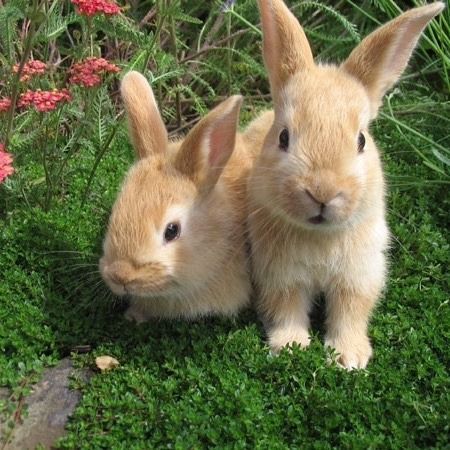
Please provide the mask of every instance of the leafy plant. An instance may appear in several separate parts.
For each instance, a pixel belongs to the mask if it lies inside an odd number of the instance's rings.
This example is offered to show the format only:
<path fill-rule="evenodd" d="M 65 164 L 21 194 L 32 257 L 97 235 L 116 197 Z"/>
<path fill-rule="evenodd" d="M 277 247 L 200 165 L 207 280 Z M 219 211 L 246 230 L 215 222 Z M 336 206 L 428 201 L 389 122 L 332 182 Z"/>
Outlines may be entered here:
<path fill-rule="evenodd" d="M 97 266 L 106 221 L 123 176 L 133 157 L 117 96 L 119 74 L 102 74 L 102 83 L 89 87 L 70 84 L 73 66 L 93 56 L 116 64 L 122 72 L 132 69 L 143 71 L 152 84 L 172 136 L 192 126 L 207 109 L 229 94 L 240 92 L 246 97 L 243 121 L 251 120 L 261 108 L 270 108 L 269 86 L 261 57 L 259 19 L 255 0 L 217 2 L 153 0 L 121 2 L 122 10 L 118 15 L 83 17 L 70 0 L 0 0 L 0 110 L 15 96 L 18 103 L 24 93 L 69 88 L 71 100 L 60 102 L 54 110 L 44 111 L 22 107 L 0 112 L 0 140 L 14 156 L 15 171 L 0 187 L 0 385 L 10 388 L 6 400 L 0 400 L 0 416 L 14 426 L 25 395 L 44 369 L 71 353 L 78 366 L 93 368 L 95 355 L 110 354 L 120 359 L 121 367 L 107 374 L 95 374 L 89 384 L 77 378 L 74 385 L 83 390 L 83 398 L 69 424 L 69 433 L 58 445 L 63 448 L 337 448 L 445 448 L 448 444 L 448 406 L 450 399 L 448 336 L 448 207 L 449 102 L 448 97 L 448 10 L 436 21 L 421 44 L 409 73 L 386 100 L 382 115 L 373 125 L 389 177 L 388 210 L 392 237 L 390 283 L 369 328 L 377 352 L 367 371 L 348 373 L 326 364 L 327 355 L 321 341 L 321 305 L 317 305 L 316 334 L 307 353 L 295 347 L 275 358 L 268 355 L 263 328 L 250 311 L 233 320 L 213 319 L 195 322 L 161 322 L 132 326 L 121 318 L 124 306 L 102 285 Z M 410 4 L 385 0 L 324 2 L 292 0 L 288 3 L 300 19 L 320 61 L 343 59 L 360 38 Z M 46 72 L 20 81 L 29 60 L 43 60 Z M 88 355 L 73 355 L 81 348 L 93 349 Z"/>
<path fill-rule="evenodd" d="M 447 7 L 441 14 L 432 21 L 426 29 L 417 51 L 417 59 L 412 71 L 404 77 L 399 89 L 394 90 L 387 102 L 387 107 L 382 114 L 382 118 L 391 122 L 399 131 L 404 138 L 406 148 L 413 151 L 421 158 L 422 162 L 434 172 L 434 177 L 427 180 L 416 180 L 409 176 L 396 177 L 394 182 L 400 185 L 411 187 L 429 182 L 450 184 L 450 145 L 447 132 L 442 139 L 442 131 L 448 128 L 448 119 L 450 111 L 450 102 L 444 101 L 440 98 L 436 99 L 423 94 L 425 84 L 435 91 L 443 91 L 448 96 L 450 88 L 450 11 Z M 378 26 L 411 7 L 410 3 L 391 0 L 373 0 L 356 3 L 351 0 L 345 1 L 352 6 L 353 17 L 366 29 Z M 417 91 L 417 101 L 406 109 L 403 105 L 397 110 L 395 96 L 401 96 L 402 85 L 408 89 Z M 424 115 L 436 118 L 432 128 L 419 126 L 424 121 Z M 410 145 L 407 135 L 412 133 L 419 138 L 420 145 Z M 402 117 L 410 118 L 419 125 L 417 129 L 413 127 Z M 413 0 L 414 6 L 419 6 L 424 3 L 417 0 Z M 419 78 L 421 83 L 416 83 Z M 437 140 L 434 135 L 438 136 Z"/>

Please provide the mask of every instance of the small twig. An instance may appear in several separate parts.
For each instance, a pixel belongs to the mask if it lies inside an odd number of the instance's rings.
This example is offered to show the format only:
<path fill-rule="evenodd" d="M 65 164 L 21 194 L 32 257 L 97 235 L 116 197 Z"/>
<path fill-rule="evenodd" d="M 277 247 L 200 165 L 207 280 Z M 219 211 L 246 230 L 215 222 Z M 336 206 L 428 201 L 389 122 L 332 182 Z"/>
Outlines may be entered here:
<path fill-rule="evenodd" d="M 156 44 L 157 40 L 161 41 L 160 35 L 165 19 L 164 15 L 161 10 L 157 12 L 159 12 L 157 22 L 156 28 L 153 39 L 152 40 L 149 46 L 146 51 L 146 55 L 144 59 L 144 63 L 142 68 L 143 72 L 145 72 L 148 66 L 151 55 L 152 52 L 155 44 Z M 157 6 L 157 11 L 158 9 L 158 4 Z M 160 5 L 159 8 L 160 10 Z"/>
<path fill-rule="evenodd" d="M 201 118 L 202 117 L 198 116 L 197 117 L 190 121 L 171 131 L 170 130 L 169 137 L 173 137 L 177 135 L 179 132 L 184 130 L 196 124 Z"/>
<path fill-rule="evenodd" d="M 30 380 L 30 377 L 25 377 L 20 384 L 20 392 L 17 405 L 12 416 L 13 421 L 13 425 L 5 435 L 2 440 L 1 444 L 1 450 L 5 450 L 6 449 L 11 438 L 13 434 L 15 425 L 20 421 L 24 404 L 25 397 L 23 393 L 23 390 Z M 15 400 L 14 396 L 16 395 L 13 392 L 8 399 L 10 402 Z"/>
<path fill-rule="evenodd" d="M 170 35 L 172 42 L 172 48 L 173 54 L 178 67 L 178 57 L 177 38 L 176 34 L 175 21 L 173 17 L 170 17 L 169 25 L 170 29 Z M 182 122 L 181 98 L 179 89 L 177 89 L 175 95 L 176 93 L 176 108 L 177 126 L 180 127 Z M 178 86 L 180 82 L 179 76 L 176 79 Z"/>
<path fill-rule="evenodd" d="M 253 95 L 247 95 L 246 94 L 245 99 L 266 100 L 272 99 L 271 98 L 271 94 L 255 94 Z M 190 105 L 196 102 L 196 100 L 192 98 L 184 98 L 186 99 L 181 99 L 181 104 L 186 105 L 184 104 Z M 214 103 L 218 103 L 228 98 L 228 96 L 218 96 L 214 97 Z M 173 100 L 168 100 L 163 102 L 165 103 L 163 104 L 171 105 L 175 105 L 175 101 Z"/>
<path fill-rule="evenodd" d="M 14 422 L 17 423 L 21 423 L 22 421 L 22 414 L 24 403 L 25 398 L 23 394 L 21 392 L 19 399 L 17 407 L 14 413 Z"/>
<path fill-rule="evenodd" d="M 140 22 L 138 26 L 141 28 L 146 25 L 156 16 L 157 12 L 157 11 L 156 7 L 152 7 L 154 8 L 151 8 Z"/>
<path fill-rule="evenodd" d="M 188 56 L 182 59 L 179 63 L 182 64 L 187 61 L 192 60 L 196 58 L 200 55 L 212 49 L 211 43 L 214 39 L 215 36 L 220 29 L 223 24 L 225 16 L 223 12 L 221 12 L 216 19 L 210 30 L 206 36 L 203 44 L 199 50 Z M 183 78 L 182 81 L 183 84 L 189 84 L 192 78 L 193 77 L 189 74 Z M 198 65 L 197 63 L 191 70 L 193 72 L 197 69 Z"/>
<path fill-rule="evenodd" d="M 199 56 L 211 50 L 222 48 L 222 45 L 227 43 L 231 40 L 241 35 L 242 35 L 250 30 L 249 28 L 245 29 L 239 30 L 220 40 L 216 42 L 214 46 L 203 46 L 200 50 L 193 54 L 191 54 L 180 60 L 180 64 L 196 59 Z"/>
<path fill-rule="evenodd" d="M 216 19 L 216 20 L 207 35 L 205 39 L 203 47 L 204 46 L 209 46 L 222 25 L 224 21 L 224 14 L 225 13 L 221 12 Z"/>

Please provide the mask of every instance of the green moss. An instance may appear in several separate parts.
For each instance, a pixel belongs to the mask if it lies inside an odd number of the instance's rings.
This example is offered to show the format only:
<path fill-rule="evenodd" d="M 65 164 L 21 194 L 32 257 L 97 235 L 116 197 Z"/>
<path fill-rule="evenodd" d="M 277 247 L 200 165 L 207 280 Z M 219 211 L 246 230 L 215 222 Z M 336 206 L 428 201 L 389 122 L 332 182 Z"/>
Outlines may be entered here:
<path fill-rule="evenodd" d="M 253 312 L 246 312 L 235 320 L 210 319 L 193 322 L 157 322 L 135 326 L 122 319 L 123 304 L 109 297 L 95 272 L 108 212 L 131 156 L 128 144 L 117 143 L 101 164 L 86 207 L 80 208 L 80 202 L 92 156 L 86 155 L 75 160 L 67 196 L 48 213 L 18 201 L 3 220 L 0 235 L 0 271 L 3 280 L 0 286 L 0 383 L 16 390 L 27 388 L 45 366 L 68 354 L 76 345 L 89 344 L 94 348 L 92 354 L 76 357 L 77 364 L 93 367 L 94 356 L 104 354 L 115 356 L 122 363 L 118 369 L 104 374 L 96 373 L 88 385 L 79 380 L 74 383 L 83 390 L 83 398 L 69 424 L 69 434 L 60 443 L 61 448 L 254 448 L 269 449 L 318 448 L 443 448 L 448 447 L 450 390 L 448 341 L 450 320 L 448 297 L 449 234 L 445 218 L 448 214 L 449 201 L 445 186 L 415 187 L 405 190 L 391 188 L 389 195 L 389 222 L 393 235 L 389 284 L 371 323 L 370 332 L 376 354 L 366 371 L 349 373 L 328 365 L 318 328 L 310 350 L 283 351 L 279 357 L 270 357 L 262 328 Z M 386 161 L 386 171 L 392 175 L 406 173 L 418 179 L 427 178 L 431 173 L 413 153 L 399 154 L 406 143 L 388 121 L 380 121 L 375 130 Z M 14 399 L 1 407 L 5 415 L 14 411 Z"/>

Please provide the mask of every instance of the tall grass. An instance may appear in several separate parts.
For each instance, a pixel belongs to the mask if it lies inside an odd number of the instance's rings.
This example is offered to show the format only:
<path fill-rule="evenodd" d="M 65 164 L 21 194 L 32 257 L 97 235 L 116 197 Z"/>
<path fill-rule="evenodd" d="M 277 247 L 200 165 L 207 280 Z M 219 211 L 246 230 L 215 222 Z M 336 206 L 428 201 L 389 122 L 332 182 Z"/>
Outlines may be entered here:
<path fill-rule="evenodd" d="M 126 2 L 121 14 L 114 17 L 97 16 L 89 20 L 77 14 L 70 0 L 33 0 L 31 8 L 26 0 L 10 0 L 0 4 L 0 97 L 16 97 L 30 86 L 21 85 L 17 76 L 11 76 L 13 66 L 31 58 L 44 60 L 50 69 L 47 77 L 31 84 L 31 88 L 50 89 L 63 86 L 67 81 L 67 69 L 75 62 L 92 55 L 104 57 L 116 63 L 123 72 L 133 69 L 142 71 L 152 83 L 166 123 L 173 134 L 182 133 L 194 124 L 211 106 L 230 94 L 241 93 L 246 97 L 247 118 L 253 116 L 253 110 L 266 105 L 270 99 L 268 82 L 261 55 L 261 35 L 256 0 L 200 2 L 183 2 L 179 0 L 165 0 Z M 16 174 L 7 185 L 8 195 L 23 197 L 30 205 L 39 204 L 48 209 L 66 195 L 72 182 L 68 161 L 76 159 L 80 152 L 92 153 L 92 166 L 87 169 L 84 200 L 89 201 L 91 183 L 105 154 L 124 133 L 120 102 L 117 93 L 117 81 L 108 78 L 100 87 L 90 90 L 74 89 L 72 103 L 46 117 L 32 111 L 13 111 L 7 119 L 0 120 L 0 142 L 8 141 L 8 150 L 15 155 Z M 450 92 L 450 12 L 447 8 L 428 28 L 421 42 L 410 70 L 396 89 L 389 96 L 380 118 L 395 127 L 407 150 L 411 151 L 432 170 L 430 178 L 433 182 L 450 182 L 448 123 L 450 103 L 442 98 Z M 342 60 L 364 35 L 408 7 L 407 3 L 390 0 L 338 1 L 293 0 L 287 2 L 304 27 L 318 59 L 324 61 Z M 30 161 L 42 161 L 41 170 L 28 169 Z M 407 138 L 410 133 L 419 138 L 421 145 L 412 145 Z M 415 100 L 411 106 L 407 96 L 408 91 Z"/>
<path fill-rule="evenodd" d="M 448 100 L 450 92 L 450 11 L 448 7 L 428 25 L 420 42 L 410 68 L 397 88 L 387 97 L 384 110 L 380 117 L 396 128 L 407 149 L 414 152 L 426 166 L 435 173 L 427 180 L 416 180 L 406 175 L 400 178 L 398 176 L 393 180 L 396 184 L 404 186 L 423 185 L 427 183 L 450 183 L 450 141 L 448 132 L 450 119 L 450 101 Z M 362 2 L 346 1 L 351 7 L 349 18 L 367 32 L 393 18 L 410 7 L 423 5 L 424 1 L 416 0 L 411 2 L 388 0 L 367 0 Z M 395 101 L 404 96 L 409 91 L 414 102 Z M 417 142 L 417 137 L 421 147 L 411 141 Z M 408 135 L 413 135 L 415 139 L 409 139 Z"/>

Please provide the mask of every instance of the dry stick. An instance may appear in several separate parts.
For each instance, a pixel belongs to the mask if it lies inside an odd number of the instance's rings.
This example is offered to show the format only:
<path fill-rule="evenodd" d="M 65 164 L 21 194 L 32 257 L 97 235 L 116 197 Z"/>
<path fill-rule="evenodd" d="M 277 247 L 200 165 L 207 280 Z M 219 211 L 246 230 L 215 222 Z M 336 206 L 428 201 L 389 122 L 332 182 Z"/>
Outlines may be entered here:
<path fill-rule="evenodd" d="M 143 72 L 147 69 L 152 51 L 158 38 L 160 41 L 160 35 L 164 22 L 164 18 L 162 14 L 159 14 L 157 20 L 156 28 L 154 36 L 151 42 L 151 44 L 146 50 L 146 54 L 145 61 L 142 68 Z M 161 98 L 158 92 L 158 100 Z M 158 8 L 158 3 L 157 5 L 157 10 Z"/>
<path fill-rule="evenodd" d="M 139 28 L 141 28 L 146 25 L 154 18 L 157 13 L 157 11 L 156 7 L 152 7 L 140 22 L 138 25 Z"/>
<path fill-rule="evenodd" d="M 170 130 L 169 137 L 173 137 L 177 136 L 178 133 L 191 126 L 196 124 L 201 118 L 200 116 L 199 116 L 194 119 L 190 121 L 171 131 Z"/>
<path fill-rule="evenodd" d="M 200 50 L 193 54 L 190 54 L 180 61 L 181 64 L 190 61 L 207 52 L 213 50 L 223 48 L 220 46 L 229 42 L 229 41 L 246 33 L 250 28 L 239 30 L 220 40 L 213 46 L 203 46 Z"/>
<path fill-rule="evenodd" d="M 231 16 L 232 15 L 228 14 L 226 24 L 227 34 L 226 38 L 228 39 L 227 50 L 226 54 L 227 60 L 227 94 L 231 96 L 231 74 L 232 58 L 232 54 L 231 50 L 232 46 L 230 37 L 231 33 Z"/>
<path fill-rule="evenodd" d="M 202 117 L 197 115 L 195 118 L 170 131 L 169 133 L 169 137 L 175 137 L 182 131 L 196 124 Z M 247 95 L 245 99 L 254 99 L 267 100 L 271 98 L 271 94 L 258 94 L 256 95 Z M 185 99 L 181 101 L 184 104 L 191 104 L 195 101 L 192 99 Z M 229 97 L 223 96 L 219 96 L 214 99 L 219 102 L 224 100 Z M 169 105 L 175 103 L 169 101 Z"/>
<path fill-rule="evenodd" d="M 175 22 L 172 15 L 169 22 L 170 31 L 170 35 L 172 42 L 172 48 L 177 67 L 179 66 L 178 58 L 177 39 L 176 35 Z M 182 122 L 182 116 L 181 103 L 180 92 L 178 88 L 176 91 L 176 106 L 177 126 L 180 127 Z M 179 85 L 180 81 L 179 77 L 176 77 L 176 84 Z"/>
<path fill-rule="evenodd" d="M 20 386 L 21 390 L 19 394 L 19 398 L 17 400 L 17 405 L 14 411 L 10 417 L 12 421 L 13 426 L 7 431 L 3 437 L 3 442 L 0 441 L 1 446 L 1 450 L 5 450 L 7 447 L 10 440 L 13 435 L 16 424 L 20 421 L 23 408 L 24 404 L 24 398 L 23 390 L 27 384 L 30 380 L 30 375 L 21 381 Z M 8 401 L 12 402 L 15 398 L 15 394 L 13 393 L 9 396 Z"/>
<path fill-rule="evenodd" d="M 213 25 L 207 35 L 204 42 L 204 46 L 206 45 L 210 45 L 211 42 L 222 25 L 224 21 L 224 14 L 225 13 L 221 12 L 216 19 L 215 23 Z"/>
<path fill-rule="evenodd" d="M 271 94 L 256 94 L 252 95 L 246 95 L 245 98 L 247 99 L 264 100 L 268 100 L 271 98 Z M 188 99 L 182 99 L 181 102 L 182 104 L 186 104 L 190 105 L 196 102 L 195 101 L 195 100 L 191 98 L 186 98 Z M 224 100 L 228 98 L 228 96 L 217 96 L 214 98 L 214 102 L 218 104 L 219 103 Z M 175 101 L 171 100 L 168 100 L 163 103 L 166 104 L 171 105 L 175 104 Z"/>
<path fill-rule="evenodd" d="M 205 43 L 200 50 L 194 53 L 187 56 L 178 62 L 181 64 L 191 61 L 194 61 L 193 67 L 188 71 L 191 73 L 197 69 L 199 64 L 194 60 L 203 54 L 216 49 L 223 49 L 221 46 L 227 43 L 233 39 L 245 33 L 251 29 L 248 29 L 240 30 L 220 40 L 213 46 Z M 183 78 L 182 83 L 187 84 L 191 81 L 192 77 L 191 75 L 188 75 Z"/>
<path fill-rule="evenodd" d="M 224 14 L 225 13 L 221 12 L 216 19 L 213 25 L 207 35 L 205 39 L 204 43 L 202 47 L 199 51 L 194 54 L 198 56 L 202 50 L 211 48 L 210 42 L 212 41 L 222 25 L 224 21 Z M 189 72 L 181 81 L 184 85 L 189 84 L 192 79 L 192 76 Z M 193 60 L 192 59 L 197 56 L 192 55 L 185 58 L 180 62 L 181 64 L 189 60 Z M 191 73 L 197 70 L 199 64 L 196 62 L 190 71 Z"/>

